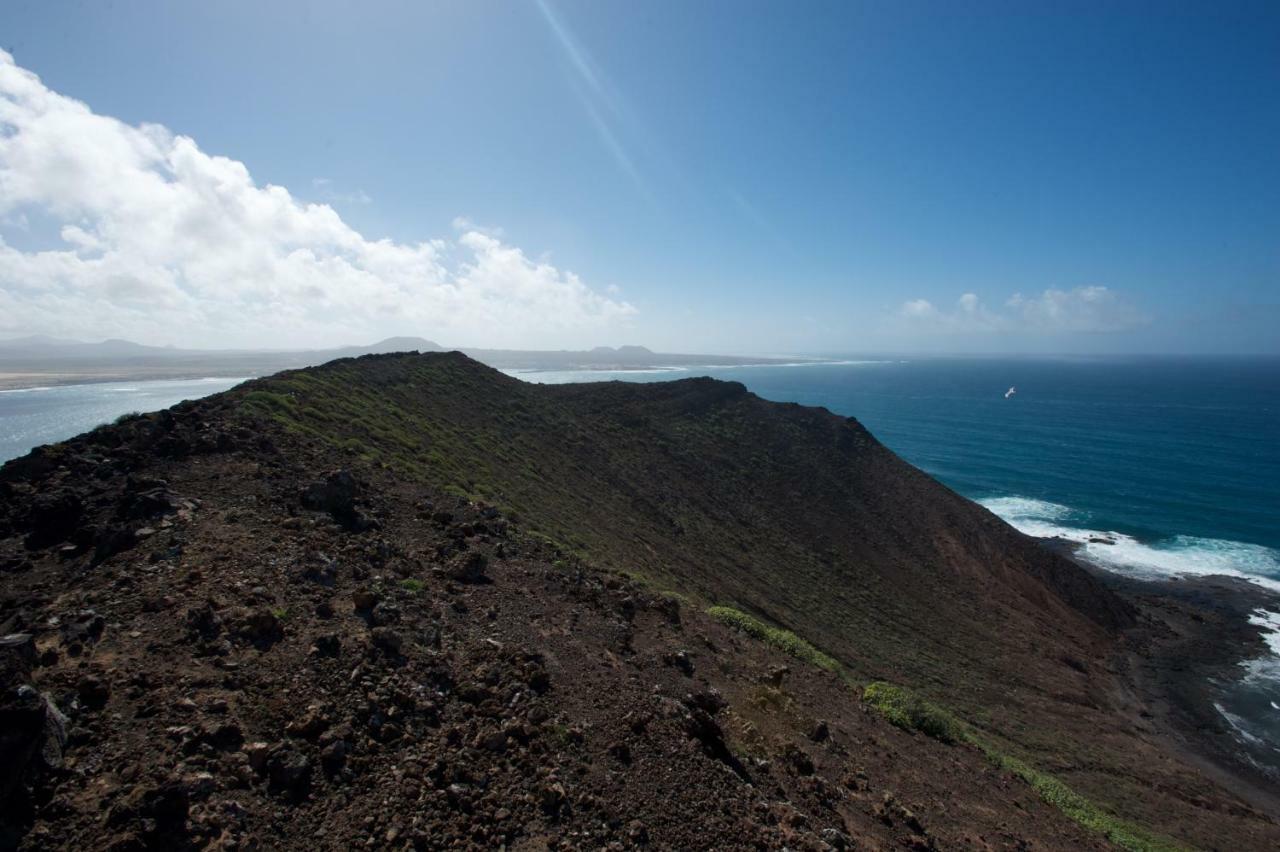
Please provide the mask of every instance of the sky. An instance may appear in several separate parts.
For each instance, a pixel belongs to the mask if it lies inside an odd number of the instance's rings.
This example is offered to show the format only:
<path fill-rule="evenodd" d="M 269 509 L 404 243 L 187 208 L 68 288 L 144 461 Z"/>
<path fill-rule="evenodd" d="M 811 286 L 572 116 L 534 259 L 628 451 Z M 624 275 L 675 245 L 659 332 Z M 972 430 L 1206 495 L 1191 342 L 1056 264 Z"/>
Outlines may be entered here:
<path fill-rule="evenodd" d="M 524 0 L 445 2 L 77 2 L 6 0 L 0 17 L 0 338 L 34 334 L 186 346 L 331 346 L 416 334 L 446 345 L 554 348 L 641 343 L 660 350 L 741 353 L 1280 353 L 1280 3 L 843 2 Z"/>

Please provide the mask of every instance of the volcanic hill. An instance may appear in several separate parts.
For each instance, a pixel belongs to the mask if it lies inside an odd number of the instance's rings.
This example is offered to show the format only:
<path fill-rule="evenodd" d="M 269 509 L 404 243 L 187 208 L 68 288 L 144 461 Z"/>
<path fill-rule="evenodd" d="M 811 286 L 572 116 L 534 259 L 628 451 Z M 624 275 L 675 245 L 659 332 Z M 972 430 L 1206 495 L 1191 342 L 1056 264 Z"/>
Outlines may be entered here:
<path fill-rule="evenodd" d="M 702 379 L 646 384 L 530 385 L 453 353 L 368 355 L 252 381 L 217 396 L 118 421 L 0 468 L 0 793 L 3 849 L 627 849 L 1278 848 L 1274 818 L 1219 786 L 1158 729 L 1133 680 L 1128 639 L 1147 618 L 1092 575 L 901 461 L 851 418 L 756 398 L 738 384 Z"/>

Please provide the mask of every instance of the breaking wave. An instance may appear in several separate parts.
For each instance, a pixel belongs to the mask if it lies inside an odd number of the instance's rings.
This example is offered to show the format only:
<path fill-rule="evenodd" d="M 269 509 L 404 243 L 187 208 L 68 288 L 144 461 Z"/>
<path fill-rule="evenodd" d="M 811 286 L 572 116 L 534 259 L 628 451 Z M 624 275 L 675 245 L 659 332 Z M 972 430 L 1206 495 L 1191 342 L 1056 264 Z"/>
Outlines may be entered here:
<path fill-rule="evenodd" d="M 1042 500 L 1014 496 L 981 499 L 976 501 L 1022 532 L 1038 537 L 1063 539 L 1079 544 L 1078 555 L 1102 567 L 1124 573 L 1154 576 L 1186 576 L 1223 575 L 1243 578 L 1280 592 L 1280 551 L 1258 544 L 1192 536 L 1178 535 L 1147 542 L 1131 535 L 1095 527 L 1088 512 Z"/>

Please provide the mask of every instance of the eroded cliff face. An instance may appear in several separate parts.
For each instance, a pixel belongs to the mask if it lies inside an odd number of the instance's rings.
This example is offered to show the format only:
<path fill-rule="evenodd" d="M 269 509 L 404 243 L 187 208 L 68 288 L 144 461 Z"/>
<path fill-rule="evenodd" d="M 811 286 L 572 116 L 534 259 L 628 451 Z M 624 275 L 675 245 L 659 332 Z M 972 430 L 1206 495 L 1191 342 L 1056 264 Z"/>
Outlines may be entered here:
<path fill-rule="evenodd" d="M 1053 774 L 1120 816 L 1193 841 L 1267 845 L 1277 839 L 1270 821 L 1222 793 L 1136 730 L 1111 658 L 1132 611 L 1091 577 L 897 459 L 856 423 L 819 410 L 763 402 L 734 383 L 694 380 L 654 385 L 531 386 L 453 354 L 368 356 L 254 381 L 225 394 L 106 427 L 0 468 L 0 628 L 5 678 L 6 844 L 37 848 L 268 848 L 378 846 L 753 848 L 1104 846 L 991 754 L 1011 755 Z M 932 738 L 862 693 L 873 679 L 911 688 L 961 719 L 964 736 Z"/>

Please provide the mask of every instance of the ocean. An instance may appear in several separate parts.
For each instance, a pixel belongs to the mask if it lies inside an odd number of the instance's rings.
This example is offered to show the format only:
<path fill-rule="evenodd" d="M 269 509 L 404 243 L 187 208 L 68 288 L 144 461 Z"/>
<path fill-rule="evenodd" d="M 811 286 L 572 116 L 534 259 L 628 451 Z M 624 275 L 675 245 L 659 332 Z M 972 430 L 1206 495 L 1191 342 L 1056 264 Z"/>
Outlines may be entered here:
<path fill-rule="evenodd" d="M 601 374 L 592 372 L 522 373 L 523 380 L 547 382 L 602 380 L 652 381 L 704 374 L 741 382 L 763 398 L 825 407 L 838 414 L 855 417 L 897 454 L 1028 534 L 1078 541 L 1079 555 L 1106 569 L 1149 578 L 1225 573 L 1280 592 L 1280 359 L 1042 359 L 963 359 L 849 360 L 841 364 Z M 1242 663 L 1237 679 L 1221 684 L 1216 708 L 1236 741 L 1240 757 L 1280 780 L 1280 613 L 1258 610 L 1250 620 L 1267 630 L 1271 653 Z"/>
<path fill-rule="evenodd" d="M 914 358 L 906 359 L 850 359 L 834 364 L 614 372 L 512 372 L 528 382 L 655 381 L 702 375 L 737 381 L 764 398 L 825 407 L 838 414 L 857 417 L 874 435 L 902 457 L 1031 535 L 1064 537 L 1080 543 L 1080 555 L 1108 569 L 1143 576 L 1233 574 L 1280 592 L 1280 359 L 1077 358 L 971 359 Z M 100 384 L 0 392 L 0 461 L 23 454 L 34 445 L 64 439 L 132 411 L 157 409 L 226 389 L 239 379 Z M 1245 663 L 1240 681 L 1225 694 L 1219 709 L 1257 762 L 1280 767 L 1280 614 L 1259 610 L 1254 620 L 1270 628 L 1274 655 Z"/>
<path fill-rule="evenodd" d="M 70 438 L 129 413 L 162 410 L 187 399 L 196 399 L 226 390 L 241 382 L 244 378 L 205 378 L 181 380 L 157 380 L 42 387 L 0 391 L 0 463 L 27 453 L 33 447 Z"/>
<path fill-rule="evenodd" d="M 764 398 L 825 407 L 838 414 L 855 417 L 903 458 L 1032 535 L 1060 536 L 1081 542 L 1084 556 L 1113 569 L 1143 574 L 1230 574 L 1249 577 L 1280 592 L 1280 359 L 1045 359 L 862 360 L 780 367 L 690 368 L 619 372 L 512 372 L 533 382 L 668 380 L 703 374 L 740 382 Z M 23 454 L 34 446 L 68 438 L 129 412 L 154 410 L 230 388 L 243 379 L 200 379 L 107 383 L 0 391 L 0 462 Z"/>
<path fill-rule="evenodd" d="M 529 381 L 555 382 L 612 379 L 648 381 L 706 374 L 740 382 L 764 398 L 826 407 L 839 415 L 854 416 L 900 456 L 1029 533 L 1041 536 L 1057 535 L 1082 542 L 1085 556 L 1120 570 L 1151 574 L 1227 573 L 1258 578 L 1280 591 L 1280 360 L 914 359 L 854 361 L 831 365 L 675 370 L 641 373 L 549 372 L 516 374 Z"/>

